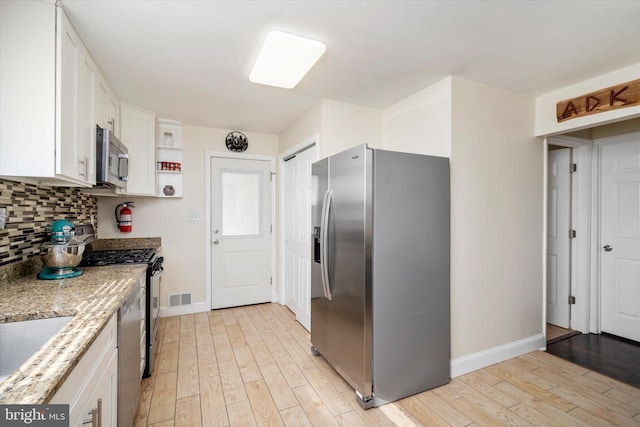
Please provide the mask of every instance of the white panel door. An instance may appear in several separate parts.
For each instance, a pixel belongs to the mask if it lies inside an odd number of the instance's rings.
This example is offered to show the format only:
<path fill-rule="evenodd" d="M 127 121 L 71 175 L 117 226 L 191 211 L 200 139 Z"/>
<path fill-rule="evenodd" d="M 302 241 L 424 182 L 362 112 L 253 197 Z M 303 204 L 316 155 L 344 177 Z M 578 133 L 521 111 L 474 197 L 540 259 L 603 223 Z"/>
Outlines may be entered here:
<path fill-rule="evenodd" d="M 571 152 L 569 148 L 550 151 L 548 156 L 547 209 L 547 322 L 565 328 L 570 328 L 570 307 L 568 299 L 570 294 L 570 236 L 569 238 L 571 195 L 570 172 Z"/>
<path fill-rule="evenodd" d="M 315 151 L 312 147 L 285 161 L 285 239 L 285 304 L 296 314 L 296 319 L 310 332 L 310 284 L 311 252 L 311 165 L 315 158 Z"/>
<path fill-rule="evenodd" d="M 211 193 L 212 258 L 211 263 L 212 273 L 212 309 L 246 305 L 271 301 L 271 234 L 271 165 L 269 161 L 220 158 L 211 158 Z"/>
<path fill-rule="evenodd" d="M 602 246 L 601 269 L 602 273 L 601 284 L 601 331 L 609 333 L 636 341 L 640 341 L 640 140 L 622 143 L 602 146 Z"/>

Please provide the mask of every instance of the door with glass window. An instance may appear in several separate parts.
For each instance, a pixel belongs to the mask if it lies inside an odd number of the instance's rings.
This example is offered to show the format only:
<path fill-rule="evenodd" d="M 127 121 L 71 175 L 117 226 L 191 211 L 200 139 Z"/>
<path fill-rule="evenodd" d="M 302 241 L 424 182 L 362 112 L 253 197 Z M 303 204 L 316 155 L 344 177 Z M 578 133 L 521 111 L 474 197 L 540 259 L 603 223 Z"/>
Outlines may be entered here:
<path fill-rule="evenodd" d="M 271 213 L 271 165 L 269 161 L 222 158 L 211 158 L 211 224 L 212 234 L 211 238 L 212 309 L 262 303 L 271 301 L 271 238 L 272 234 Z"/>

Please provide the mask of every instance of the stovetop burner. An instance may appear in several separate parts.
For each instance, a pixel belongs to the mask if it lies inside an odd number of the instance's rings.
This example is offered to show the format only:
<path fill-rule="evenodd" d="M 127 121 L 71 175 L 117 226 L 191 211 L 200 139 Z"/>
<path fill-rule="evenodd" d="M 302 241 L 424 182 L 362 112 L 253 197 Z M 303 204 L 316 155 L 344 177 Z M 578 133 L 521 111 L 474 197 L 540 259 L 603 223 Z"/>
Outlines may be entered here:
<path fill-rule="evenodd" d="M 99 250 L 88 253 L 83 259 L 80 265 L 83 266 L 100 266 L 120 264 L 137 264 L 150 263 L 156 255 L 156 250 L 152 248 L 142 248 L 140 249 Z"/>

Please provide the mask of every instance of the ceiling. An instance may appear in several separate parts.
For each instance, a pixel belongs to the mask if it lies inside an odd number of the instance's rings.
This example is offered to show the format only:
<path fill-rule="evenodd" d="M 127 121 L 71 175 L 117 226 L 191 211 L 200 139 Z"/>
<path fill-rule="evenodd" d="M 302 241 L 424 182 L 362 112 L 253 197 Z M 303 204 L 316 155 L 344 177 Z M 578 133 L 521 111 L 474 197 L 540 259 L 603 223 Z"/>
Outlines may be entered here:
<path fill-rule="evenodd" d="M 539 95 L 640 61 L 640 1 L 364 1 L 352 0 L 317 1 L 61 0 L 63 7 L 109 83 L 121 100 L 155 111 L 159 116 L 179 120 L 186 124 L 272 134 L 278 134 L 323 98 L 382 109 L 450 75 L 526 94 Z M 275 28 L 326 42 L 327 52 L 293 91 L 250 83 L 248 75 L 266 34 Z"/>

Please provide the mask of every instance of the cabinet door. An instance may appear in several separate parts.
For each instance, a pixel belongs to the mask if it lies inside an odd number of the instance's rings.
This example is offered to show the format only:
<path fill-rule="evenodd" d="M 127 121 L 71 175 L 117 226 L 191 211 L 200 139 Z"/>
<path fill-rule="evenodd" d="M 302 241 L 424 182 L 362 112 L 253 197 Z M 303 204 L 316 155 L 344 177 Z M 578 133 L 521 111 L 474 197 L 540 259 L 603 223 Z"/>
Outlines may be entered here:
<path fill-rule="evenodd" d="M 18 2 L 0 1 L 0 174 L 9 176 L 42 177 L 53 177 L 55 173 L 55 132 L 56 84 L 54 76 L 56 65 L 56 8 L 52 3 L 38 2 Z"/>
<path fill-rule="evenodd" d="M 56 117 L 57 124 L 56 153 L 56 172 L 71 179 L 87 183 L 95 183 L 95 132 L 94 127 L 95 97 L 97 69 L 95 64 L 65 15 L 62 11 L 58 9 L 59 35 L 58 33 L 60 51 L 56 67 L 59 76 L 57 105 L 58 109 Z"/>
<path fill-rule="evenodd" d="M 98 337 L 80 360 L 52 398 L 50 404 L 69 404 L 69 422 L 70 426 L 82 425 L 83 422 L 91 419 L 89 412 L 97 403 L 97 398 L 101 396 L 103 408 L 103 420 L 112 419 L 111 424 L 104 423 L 103 425 L 117 425 L 117 359 L 118 351 L 116 347 L 117 341 L 117 314 L 114 314 Z M 112 370 L 116 370 L 115 375 Z"/>
<path fill-rule="evenodd" d="M 107 104 L 110 90 L 102 74 L 98 72 L 98 77 L 96 87 L 95 119 L 96 120 L 96 124 L 102 128 L 107 128 Z"/>
<path fill-rule="evenodd" d="M 97 76 L 97 67 L 88 53 L 83 47 L 80 52 L 80 61 L 78 65 L 77 98 L 77 134 L 78 148 L 77 153 L 79 169 L 78 174 L 88 183 L 95 184 L 96 180 L 95 168 L 96 164 L 95 160 L 96 142 L 94 106 L 95 106 L 95 91 Z"/>
<path fill-rule="evenodd" d="M 117 382 L 118 378 L 117 373 L 118 353 L 116 349 L 112 355 L 109 362 L 104 371 L 95 373 L 101 376 L 89 398 L 87 404 L 84 409 L 84 416 L 74 425 L 79 426 L 86 425 L 92 418 L 93 411 L 97 411 L 96 417 L 101 420 L 95 426 L 112 427 L 117 427 L 117 397 L 118 387 Z"/>
<path fill-rule="evenodd" d="M 78 79 L 77 73 L 79 60 L 80 41 L 64 14 L 58 9 L 58 14 L 60 46 L 58 60 L 56 65 L 59 77 L 59 95 L 56 101 L 58 105 L 57 111 L 56 166 L 56 172 L 74 179 L 79 179 L 78 173 L 79 168 L 78 161 L 77 120 L 75 113 L 77 108 L 76 86 Z"/>
<path fill-rule="evenodd" d="M 112 91 L 103 75 L 98 70 L 97 77 L 96 94 L 95 117 L 96 124 L 103 128 L 109 129 L 120 139 L 120 104 L 113 91 Z"/>
<path fill-rule="evenodd" d="M 128 149 L 129 159 L 129 179 L 127 185 L 127 194 L 142 195 L 155 195 L 155 167 L 156 163 L 155 148 L 155 114 L 127 104 L 122 103 L 121 107 L 122 125 L 122 136 L 121 140 Z"/>
<path fill-rule="evenodd" d="M 121 127 L 120 108 L 120 104 L 118 100 L 113 93 L 114 92 L 109 91 L 107 101 L 107 124 L 115 135 L 119 138 L 121 138 Z"/>

